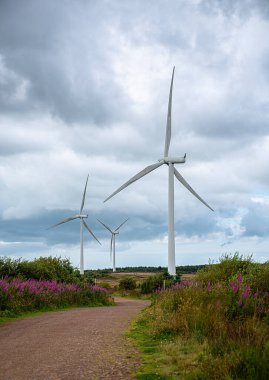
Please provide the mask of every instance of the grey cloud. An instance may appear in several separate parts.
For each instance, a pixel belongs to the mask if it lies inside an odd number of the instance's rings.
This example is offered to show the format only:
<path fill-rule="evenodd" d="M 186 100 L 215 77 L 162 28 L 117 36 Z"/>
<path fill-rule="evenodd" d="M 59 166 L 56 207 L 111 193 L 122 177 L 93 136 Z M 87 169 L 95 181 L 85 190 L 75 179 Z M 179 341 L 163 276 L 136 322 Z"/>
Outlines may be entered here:
<path fill-rule="evenodd" d="M 42 107 L 52 114 L 61 118 L 68 122 L 82 121 L 93 122 L 97 124 L 105 123 L 112 119 L 120 119 L 125 112 L 127 105 L 118 87 L 114 82 L 109 63 L 109 49 L 104 47 L 109 37 L 108 25 L 96 18 L 98 12 L 103 13 L 106 9 L 104 4 L 100 6 L 96 3 L 87 4 L 82 3 L 75 5 L 67 0 L 65 8 L 60 2 L 29 1 L 26 6 L 19 2 L 5 2 L 0 4 L 0 41 L 1 47 L 0 52 L 4 57 L 8 70 L 12 70 L 17 77 L 22 77 L 29 81 L 28 102 L 29 111 L 37 111 Z M 9 87 L 2 87 L 2 96 L 7 97 L 12 89 L 12 82 Z M 19 104 L 13 103 L 13 111 L 17 108 Z M 11 107 L 10 103 L 4 110 L 9 111 Z"/>
<path fill-rule="evenodd" d="M 265 106 L 263 111 L 259 106 L 255 109 L 249 104 L 242 108 L 242 104 L 238 103 L 238 108 L 233 111 L 231 109 L 232 106 L 226 105 L 226 112 L 224 109 L 220 110 L 208 110 L 208 112 L 196 116 L 192 115 L 197 121 L 194 126 L 196 133 L 213 138 L 223 139 L 224 138 L 228 138 L 231 140 L 240 139 L 241 143 L 243 138 L 246 141 L 251 140 L 253 135 L 266 135 L 268 130 L 269 114 Z"/>
<path fill-rule="evenodd" d="M 269 5 L 267 0 L 201 0 L 199 4 L 199 9 L 206 13 L 206 14 L 211 13 L 216 15 L 220 12 L 224 14 L 226 17 L 230 17 L 236 15 L 242 18 L 246 18 L 250 16 L 254 11 L 254 13 L 258 12 L 262 17 L 269 17 Z"/>
<path fill-rule="evenodd" d="M 269 206 L 267 205 L 253 204 L 255 205 L 250 206 L 247 213 L 242 220 L 241 224 L 245 229 L 244 235 L 246 236 L 255 237 L 253 236 L 261 237 L 265 237 L 269 235 Z"/>
<path fill-rule="evenodd" d="M 199 237 L 205 236 L 211 233 L 218 232 L 222 229 L 218 226 L 214 217 L 207 216 L 207 217 L 196 215 L 198 216 L 187 217 L 175 223 L 175 229 L 179 235 L 185 235 L 189 237 L 196 236 L 201 236 Z"/>
<path fill-rule="evenodd" d="M 26 6 L 17 1 L 11 2 L 4 1 L 1 5 L 0 20 L 0 35 L 1 51 L 4 56 L 8 69 L 12 70 L 18 78 L 24 78 L 29 81 L 27 105 L 29 110 L 39 112 L 41 108 L 70 123 L 83 122 L 88 124 L 109 125 L 114 121 L 119 122 L 127 119 L 134 125 L 136 121 L 132 108 L 132 102 L 114 80 L 114 74 L 110 64 L 111 58 L 116 52 L 121 42 L 117 40 L 118 36 L 112 32 L 113 28 L 122 36 L 130 40 L 135 45 L 151 45 L 154 40 L 166 49 L 171 45 L 171 49 L 186 53 L 189 48 L 192 52 L 189 59 L 199 65 L 212 63 L 218 57 L 215 70 L 220 73 L 223 60 L 223 52 L 219 51 L 217 36 L 209 27 L 200 27 L 203 20 L 200 20 L 197 5 L 186 2 L 171 2 L 157 1 L 154 7 L 149 3 L 140 1 L 136 2 L 95 2 L 88 4 L 82 1 L 75 4 L 65 0 L 65 7 L 59 2 L 28 1 Z M 220 108 L 212 111 L 209 104 L 207 109 L 201 113 L 192 112 L 191 129 L 199 133 L 218 138 L 232 134 L 232 137 L 238 137 L 241 133 L 252 134 L 254 127 L 263 134 L 269 117 L 263 123 L 264 110 L 251 107 L 251 96 L 242 108 L 242 99 L 237 99 L 238 107 L 231 110 L 231 100 Z M 230 9 L 233 13 L 239 6 L 239 2 L 222 1 L 217 4 L 216 8 Z M 16 110 L 22 106 L 17 103 L 2 106 L 2 111 Z M 10 87 L 2 89 L 4 99 L 14 90 L 14 84 L 10 83 Z M 207 9 L 208 13 L 212 6 L 212 2 L 200 2 L 200 7 Z M 192 34 L 196 36 L 197 42 L 194 47 L 190 46 Z M 154 124 L 161 116 L 157 115 L 150 121 Z M 191 18 L 193 22 L 186 24 L 186 20 Z M 250 2 L 250 9 L 256 3 Z M 199 55 L 200 50 L 206 59 Z M 225 57 L 227 70 L 227 61 L 230 57 Z"/>
<path fill-rule="evenodd" d="M 72 221 L 51 229 L 49 227 L 66 218 L 75 214 L 75 210 L 43 210 L 36 215 L 31 217 L 18 220 L 6 220 L 0 219 L 1 240 L 13 242 L 45 242 L 50 245 L 59 244 L 78 244 L 80 240 L 79 229 L 79 224 L 77 220 Z M 167 222 L 163 215 L 153 217 L 152 215 L 141 214 L 141 216 L 133 216 L 127 213 L 111 211 L 112 210 L 89 212 L 87 223 L 99 239 L 110 239 L 108 231 L 97 221 L 98 218 L 113 229 L 117 227 L 127 218 L 129 219 L 120 231 L 121 241 L 148 240 L 162 238 L 167 234 Z M 176 222 L 175 228 L 177 235 L 196 236 L 203 236 L 220 230 L 213 218 L 200 216 L 195 217 L 191 216 L 187 217 L 180 221 Z M 92 238 L 85 229 L 85 239 L 91 242 Z"/>

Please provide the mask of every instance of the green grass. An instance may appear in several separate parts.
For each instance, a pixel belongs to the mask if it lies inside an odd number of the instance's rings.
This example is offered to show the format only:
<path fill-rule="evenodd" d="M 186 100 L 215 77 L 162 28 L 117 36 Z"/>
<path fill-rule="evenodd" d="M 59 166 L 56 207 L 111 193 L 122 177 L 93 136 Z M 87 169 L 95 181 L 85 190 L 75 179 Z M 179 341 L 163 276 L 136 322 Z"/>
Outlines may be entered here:
<path fill-rule="evenodd" d="M 201 357 L 207 356 L 207 343 L 200 343 L 195 339 L 184 339 L 179 337 L 175 334 L 165 333 L 154 334 L 151 327 L 151 309 L 149 308 L 142 312 L 138 319 L 134 321 L 131 329 L 128 335 L 134 340 L 140 351 L 142 359 L 142 364 L 135 378 L 141 380 L 160 379 L 158 380 L 193 379 L 199 379 L 196 375 L 199 371 L 198 364 Z"/>

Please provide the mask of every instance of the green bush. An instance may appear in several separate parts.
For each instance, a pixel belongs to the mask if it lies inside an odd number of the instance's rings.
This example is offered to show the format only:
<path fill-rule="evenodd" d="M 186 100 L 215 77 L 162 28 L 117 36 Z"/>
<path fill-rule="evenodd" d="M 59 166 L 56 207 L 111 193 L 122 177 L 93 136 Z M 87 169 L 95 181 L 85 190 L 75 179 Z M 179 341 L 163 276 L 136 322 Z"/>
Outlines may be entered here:
<path fill-rule="evenodd" d="M 19 272 L 19 264 L 21 263 L 21 259 L 12 259 L 8 257 L 0 257 L 0 277 L 2 278 L 6 276 L 10 277 L 14 277 L 18 276 Z"/>
<path fill-rule="evenodd" d="M 254 291 L 258 290 L 264 292 L 268 292 L 269 290 L 269 262 L 267 262 L 263 264 L 257 264 L 259 263 L 253 264 L 253 265 L 249 270 L 245 278 L 245 280 L 251 288 Z"/>
<path fill-rule="evenodd" d="M 158 274 L 150 277 L 144 280 L 141 284 L 141 293 L 144 294 L 149 294 L 163 288 L 164 283 L 164 279 L 165 281 L 166 287 L 170 286 L 174 281 L 173 278 L 166 273 L 162 273 L 164 274 Z"/>
<path fill-rule="evenodd" d="M 65 258 L 48 256 L 50 257 L 41 257 L 30 261 L 19 259 L 13 259 L 5 257 L 0 257 L 0 277 L 15 277 L 24 279 L 47 280 L 53 280 L 70 283 L 74 283 L 81 282 L 82 278 L 80 275 L 78 270 L 73 267 L 69 259 Z M 92 282 L 92 278 L 90 276 L 83 276 L 83 281 L 87 277 L 87 282 Z"/>
<path fill-rule="evenodd" d="M 209 283 L 213 284 L 222 282 L 225 283 L 229 282 L 231 278 L 239 274 L 240 272 L 243 276 L 250 271 L 255 265 L 252 260 L 251 255 L 245 258 L 237 252 L 233 255 L 225 254 L 219 259 L 219 263 L 215 264 L 211 263 L 204 268 L 198 271 L 196 277 L 197 281 L 202 282 L 206 284 Z"/>
<path fill-rule="evenodd" d="M 97 284 L 101 286 L 101 287 L 106 289 L 109 290 L 111 289 L 111 287 L 109 283 L 110 282 L 105 281 L 101 281 L 101 282 Z"/>
<path fill-rule="evenodd" d="M 136 281 L 131 277 L 125 277 L 121 279 L 119 283 L 119 289 L 122 290 L 134 290 L 136 287 Z"/>

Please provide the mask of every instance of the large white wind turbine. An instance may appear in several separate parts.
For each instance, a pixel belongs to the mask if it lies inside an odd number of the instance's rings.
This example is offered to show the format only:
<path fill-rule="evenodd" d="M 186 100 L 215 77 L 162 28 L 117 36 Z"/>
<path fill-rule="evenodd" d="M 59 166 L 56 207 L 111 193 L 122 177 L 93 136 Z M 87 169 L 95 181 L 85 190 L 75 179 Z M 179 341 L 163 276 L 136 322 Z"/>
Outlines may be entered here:
<path fill-rule="evenodd" d="M 108 226 L 98 219 L 97 220 L 112 234 L 111 238 L 110 251 L 110 261 L 112 258 L 113 268 L 113 272 L 117 271 L 116 270 L 115 255 L 115 243 L 116 235 L 119 234 L 119 229 L 127 222 L 129 218 L 127 219 L 117 227 L 114 231 L 109 228 Z"/>
<path fill-rule="evenodd" d="M 80 274 L 84 274 L 84 262 L 83 241 L 83 235 L 84 227 L 86 228 L 96 241 L 100 244 L 102 244 L 100 242 L 86 223 L 84 219 L 88 218 L 88 214 L 84 214 L 83 211 L 85 200 L 87 185 L 89 176 L 88 174 L 87 178 L 83 195 L 82 200 L 81 206 L 79 214 L 72 217 L 67 218 L 56 224 L 48 228 L 53 228 L 57 226 L 73 220 L 76 219 L 80 219 L 80 241 L 81 245 L 80 252 Z"/>
<path fill-rule="evenodd" d="M 181 164 L 185 163 L 186 153 L 184 157 L 168 157 L 169 148 L 171 139 L 171 120 L 172 98 L 172 94 L 174 74 L 175 66 L 173 70 L 170 88 L 167 119 L 166 132 L 165 144 L 164 151 L 164 157 L 160 159 L 158 163 L 153 164 L 145 168 L 120 187 L 107 198 L 103 201 L 105 202 L 119 192 L 137 180 L 161 166 L 165 163 L 169 168 L 168 197 L 168 271 L 170 275 L 176 275 L 175 256 L 175 245 L 174 222 L 174 174 L 178 181 L 184 186 L 197 198 L 206 206 L 211 210 L 214 211 L 192 188 L 177 170 L 174 166 L 174 164 Z"/>

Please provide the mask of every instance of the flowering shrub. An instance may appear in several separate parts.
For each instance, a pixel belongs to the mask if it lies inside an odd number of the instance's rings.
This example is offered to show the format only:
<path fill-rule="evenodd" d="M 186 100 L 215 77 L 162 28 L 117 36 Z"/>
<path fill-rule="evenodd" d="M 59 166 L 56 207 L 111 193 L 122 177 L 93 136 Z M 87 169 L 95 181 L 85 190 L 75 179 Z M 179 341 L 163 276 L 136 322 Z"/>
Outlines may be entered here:
<path fill-rule="evenodd" d="M 0 279 L 0 311 L 11 311 L 15 313 L 51 308 L 57 308 L 69 306 L 88 306 L 109 304 L 108 294 L 107 290 L 99 286 L 86 283 L 79 285 L 77 284 L 61 283 L 54 281 L 23 280 L 15 278 L 7 278 L 3 279 Z"/>
<path fill-rule="evenodd" d="M 247 283 L 247 279 L 245 279 L 240 272 L 230 283 L 229 285 L 231 293 L 230 302 L 230 316 L 234 317 L 238 316 L 242 316 L 246 315 L 253 316 L 260 318 L 265 318 L 269 317 L 269 292 L 259 289 L 254 290 L 252 286 Z"/>
<path fill-rule="evenodd" d="M 153 305 L 145 314 L 146 331 L 157 340 L 166 337 L 174 337 L 167 351 L 175 374 L 182 362 L 187 362 L 185 357 L 178 357 L 183 350 L 184 344 L 195 344 L 196 349 L 201 350 L 194 364 L 187 369 L 193 372 L 193 377 L 185 377 L 192 379 L 249 379 L 265 380 L 269 379 L 269 283 L 267 274 L 269 274 L 269 264 L 259 264 L 253 263 L 236 255 L 234 258 L 227 257 L 217 266 L 211 266 L 203 271 L 202 276 L 198 275 L 194 281 L 183 281 L 173 284 L 166 290 L 158 289 Z"/>

